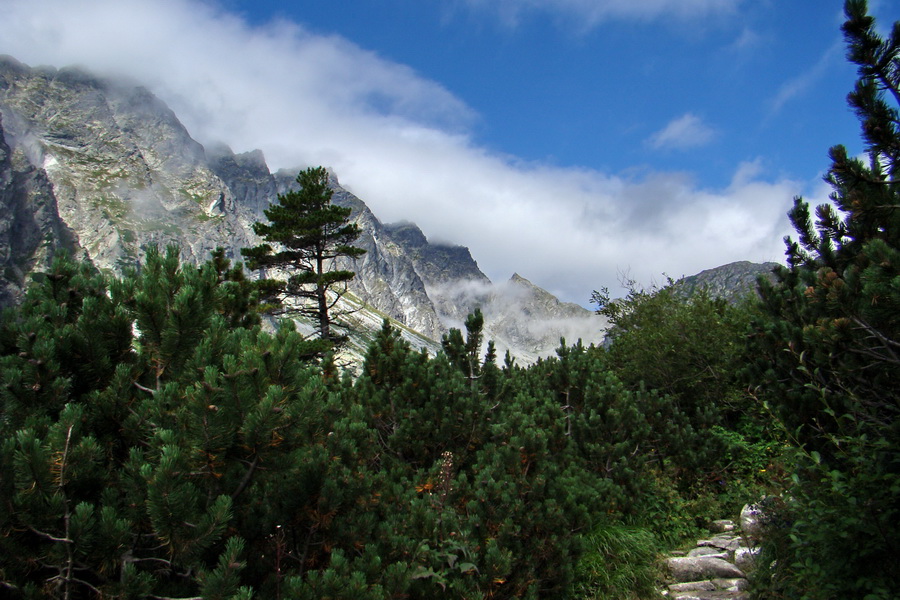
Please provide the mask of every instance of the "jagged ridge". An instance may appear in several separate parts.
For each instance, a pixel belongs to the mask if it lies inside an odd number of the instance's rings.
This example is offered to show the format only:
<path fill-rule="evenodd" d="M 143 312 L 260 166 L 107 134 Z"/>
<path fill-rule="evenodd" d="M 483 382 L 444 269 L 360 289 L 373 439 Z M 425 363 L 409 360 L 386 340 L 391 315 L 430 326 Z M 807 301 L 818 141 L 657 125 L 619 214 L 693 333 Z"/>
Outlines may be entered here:
<path fill-rule="evenodd" d="M 205 261 L 216 246 L 224 246 L 231 257 L 239 257 L 239 248 L 259 243 L 251 228 L 278 194 L 290 188 L 297 170 L 271 173 L 260 150 L 237 155 L 224 145 L 206 148 L 191 138 L 174 113 L 146 89 L 126 82 L 98 78 L 77 68 L 31 68 L 10 57 L 0 57 L 0 207 L 5 215 L 0 223 L 0 257 L 3 261 L 0 301 L 8 303 L 19 297 L 27 272 L 40 267 L 56 247 L 66 247 L 93 261 L 98 267 L 115 272 L 139 262 L 147 245 L 178 244 L 186 261 Z M 361 200 L 340 186 L 334 177 L 335 203 L 353 207 L 353 218 L 365 231 L 358 242 L 368 253 L 350 267 L 358 274 L 350 288 L 354 298 L 372 309 L 361 321 L 371 328 L 384 315 L 434 341 L 479 306 L 487 317 L 486 334 L 525 362 L 552 351 L 561 335 L 572 337 L 541 289 L 513 278 L 516 283 L 493 286 L 465 247 L 430 243 L 415 224 L 383 225 Z M 581 335 L 591 342 L 602 336 L 598 320 Z M 576 321 L 592 314 L 578 306 L 567 311 Z M 433 341 L 420 343 L 435 349 Z"/>

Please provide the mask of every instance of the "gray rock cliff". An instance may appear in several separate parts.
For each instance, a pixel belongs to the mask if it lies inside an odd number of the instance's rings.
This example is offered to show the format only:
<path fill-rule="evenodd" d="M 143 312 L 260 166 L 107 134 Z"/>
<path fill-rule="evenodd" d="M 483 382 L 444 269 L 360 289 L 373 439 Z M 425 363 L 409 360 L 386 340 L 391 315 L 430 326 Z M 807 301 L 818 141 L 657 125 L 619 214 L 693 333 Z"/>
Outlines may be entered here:
<path fill-rule="evenodd" d="M 755 263 L 747 261 L 738 261 L 703 271 L 697 274 L 686 277 L 676 282 L 675 286 L 679 293 L 689 295 L 696 291 L 703 289 L 712 296 L 735 302 L 742 297 L 755 292 L 757 285 L 757 277 L 762 276 L 774 280 L 773 270 L 778 264 L 773 262 Z"/>
<path fill-rule="evenodd" d="M 113 273 L 138 262 L 149 245 L 178 244 L 184 260 L 202 263 L 218 245 L 231 257 L 240 260 L 240 248 L 259 243 L 251 224 L 265 219 L 263 211 L 282 193 L 294 186 L 297 170 L 271 173 L 261 150 L 237 154 L 224 145 L 205 147 L 195 141 L 170 109 L 146 89 L 130 82 L 98 78 L 78 68 L 31 68 L 10 57 L 0 57 L 0 264 L 0 306 L 19 299 L 30 271 L 41 269 L 57 248 L 66 248 Z M 413 224 L 383 225 L 362 201 L 341 186 L 333 176 L 334 203 L 353 208 L 352 218 L 364 231 L 357 244 L 368 252 L 353 264 L 343 266 L 357 272 L 350 288 L 353 301 L 367 306 L 366 326 L 378 327 L 384 315 L 430 340 L 430 349 L 450 327 L 459 327 L 469 312 L 479 306 L 486 314 L 486 334 L 523 361 L 531 361 L 541 352 L 550 352 L 563 334 L 563 313 L 579 319 L 592 314 L 584 309 L 561 311 L 549 294 L 527 283 L 492 285 L 465 247 L 430 243 Z M 528 293 L 508 294 L 517 285 Z"/>
<path fill-rule="evenodd" d="M 0 117 L 0 307 L 15 303 L 22 297 L 28 273 L 46 268 L 55 251 L 62 249 L 78 254 L 78 245 L 74 234 L 59 217 L 56 200 L 51 185 L 42 169 L 33 167 L 21 151 L 11 149 L 6 140 L 2 119 Z"/>

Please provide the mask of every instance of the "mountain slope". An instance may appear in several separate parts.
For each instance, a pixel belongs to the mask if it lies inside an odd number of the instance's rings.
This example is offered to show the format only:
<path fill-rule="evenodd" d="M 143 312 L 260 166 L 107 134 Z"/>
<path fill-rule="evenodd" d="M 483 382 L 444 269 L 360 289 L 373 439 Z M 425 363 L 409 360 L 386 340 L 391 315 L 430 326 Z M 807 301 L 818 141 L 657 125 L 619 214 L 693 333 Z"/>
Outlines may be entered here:
<path fill-rule="evenodd" d="M 33 167 L 21 151 L 10 148 L 3 134 L 3 123 L 0 117 L 0 275 L 0 307 L 15 303 L 21 298 L 28 273 L 45 268 L 56 249 L 64 249 L 77 254 L 78 247 L 75 235 L 59 217 L 56 200 L 52 187 L 43 170 Z"/>
<path fill-rule="evenodd" d="M 747 261 L 738 261 L 703 271 L 697 274 L 683 278 L 675 284 L 677 290 L 687 296 L 701 289 L 706 290 L 711 296 L 723 298 L 731 302 L 756 291 L 757 279 L 761 275 L 774 280 L 773 270 L 778 264 L 769 262 L 763 263 L 755 263 Z"/>
<path fill-rule="evenodd" d="M 0 182 L 0 256 L 3 262 L 0 302 L 10 303 L 20 294 L 27 273 L 43 264 L 55 248 L 68 248 L 93 261 L 98 267 L 115 272 L 139 262 L 147 245 L 178 244 L 185 261 L 204 262 L 214 248 L 221 245 L 232 258 L 240 258 L 239 248 L 258 244 L 251 223 L 264 219 L 264 209 L 295 182 L 296 170 L 271 173 L 260 150 L 237 155 L 224 145 L 206 148 L 193 140 L 171 109 L 145 89 L 126 82 L 97 78 L 79 69 L 30 68 L 9 57 L 0 57 Z M 364 229 L 358 243 L 368 254 L 348 267 L 358 273 L 350 288 L 355 300 L 367 306 L 368 314 L 356 318 L 367 327 L 377 327 L 384 316 L 394 319 L 424 346 L 432 349 L 449 327 L 458 326 L 470 310 L 480 306 L 488 317 L 485 331 L 522 360 L 533 360 L 537 347 L 547 354 L 546 336 L 530 339 L 528 331 L 559 330 L 555 312 L 509 303 L 481 271 L 465 247 L 431 244 L 414 224 L 383 225 L 361 200 L 341 187 L 334 176 L 334 203 L 353 208 L 352 218 Z M 522 310 L 517 316 L 510 312 L 514 305 Z M 592 314 L 583 308 L 577 318 Z M 525 320 L 541 326 L 524 327 Z"/>
<path fill-rule="evenodd" d="M 485 319 L 501 353 L 507 350 L 529 362 L 548 355 L 560 345 L 561 337 L 568 343 L 574 343 L 581 340 L 586 344 L 599 342 L 605 336 L 606 320 L 574 303 L 562 302 L 550 293 L 515 273 L 505 284 L 495 287 L 485 309 Z"/>

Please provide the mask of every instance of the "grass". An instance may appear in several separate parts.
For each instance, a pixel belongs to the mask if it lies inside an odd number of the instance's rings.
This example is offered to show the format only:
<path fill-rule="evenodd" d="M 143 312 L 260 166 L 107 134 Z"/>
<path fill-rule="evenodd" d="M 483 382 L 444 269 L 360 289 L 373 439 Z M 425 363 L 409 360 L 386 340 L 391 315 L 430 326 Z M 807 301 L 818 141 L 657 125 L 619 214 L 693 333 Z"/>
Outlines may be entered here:
<path fill-rule="evenodd" d="M 645 529 L 616 524 L 607 524 L 599 527 L 585 538 L 586 548 L 576 570 L 576 597 L 585 600 L 648 600 L 661 598 L 658 586 L 661 576 L 658 545 L 653 533 Z"/>

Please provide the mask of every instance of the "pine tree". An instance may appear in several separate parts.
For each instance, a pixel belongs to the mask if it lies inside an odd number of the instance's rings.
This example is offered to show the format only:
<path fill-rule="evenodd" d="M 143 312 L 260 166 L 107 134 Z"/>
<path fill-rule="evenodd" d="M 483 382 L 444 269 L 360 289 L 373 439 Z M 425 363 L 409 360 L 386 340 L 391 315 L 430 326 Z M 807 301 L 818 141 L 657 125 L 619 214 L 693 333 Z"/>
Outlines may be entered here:
<path fill-rule="evenodd" d="M 815 224 L 808 205 L 798 197 L 790 214 L 799 240 L 787 240 L 789 268 L 779 271 L 777 284 L 761 286 L 767 315 L 755 323 L 753 355 L 760 357 L 752 371 L 753 381 L 796 444 L 795 484 L 789 489 L 791 500 L 772 507 L 780 526 L 771 528 L 767 545 L 772 591 L 780 597 L 829 598 L 841 597 L 897 598 L 900 590 L 892 574 L 900 565 L 900 546 L 890 534 L 900 516 L 900 436 L 897 425 L 900 395 L 900 230 L 900 23 L 895 23 L 887 40 L 881 38 L 863 0 L 848 0 L 845 5 L 846 21 L 843 27 L 850 60 L 859 66 L 859 79 L 848 99 L 860 120 L 868 160 L 853 159 L 842 145 L 831 148 L 832 165 L 826 177 L 833 189 L 831 205 L 817 207 Z"/>
<path fill-rule="evenodd" d="M 256 327 L 230 326 L 233 304 L 214 263 L 196 267 L 179 264 L 177 248 L 170 248 L 164 255 L 151 248 L 143 265 L 122 279 L 110 281 L 87 266 L 57 258 L 51 271 L 30 289 L 22 306 L 5 314 L 0 330 L 0 367 L 4 384 L 0 391 L 0 585 L 12 597 L 88 598 L 93 597 L 249 597 L 252 588 L 268 591 L 296 569 L 297 546 L 281 547 L 278 531 L 288 530 L 292 539 L 302 539 L 293 528 L 297 515 L 308 515 L 328 461 L 322 453 L 324 389 L 321 379 L 304 357 L 306 342 L 288 325 L 271 337 Z M 278 572 L 272 561 L 278 554 L 293 565 Z"/>
<path fill-rule="evenodd" d="M 317 322 L 319 339 L 339 342 L 339 337 L 332 331 L 334 323 L 330 311 L 346 291 L 346 283 L 354 277 L 353 271 L 335 269 L 334 260 L 344 257 L 354 259 L 360 257 L 366 251 L 351 245 L 361 234 L 360 226 L 348 222 L 352 209 L 331 204 L 333 190 L 329 186 L 329 174 L 322 166 L 300 172 L 296 180 L 301 188 L 278 196 L 278 203 L 264 211 L 270 224 L 256 222 L 253 227 L 254 232 L 265 240 L 265 244 L 241 250 L 250 269 L 285 273 L 286 279 L 265 279 L 261 288 L 280 310 L 312 317 Z"/>

